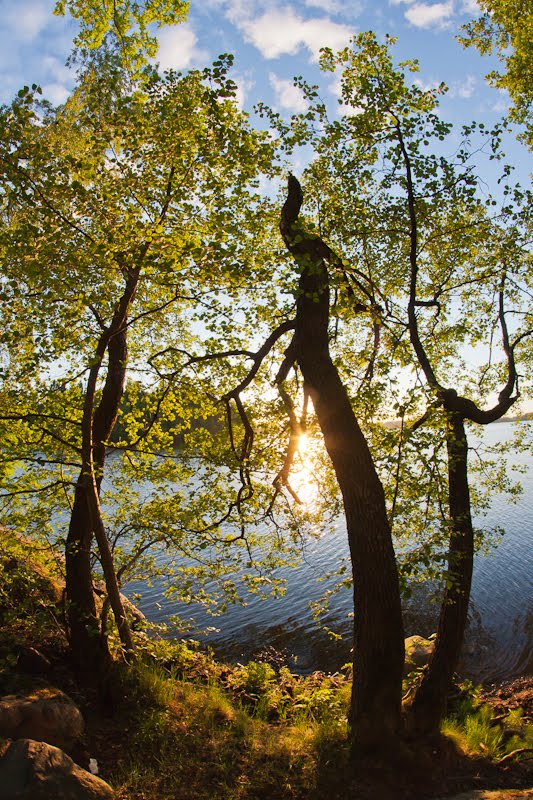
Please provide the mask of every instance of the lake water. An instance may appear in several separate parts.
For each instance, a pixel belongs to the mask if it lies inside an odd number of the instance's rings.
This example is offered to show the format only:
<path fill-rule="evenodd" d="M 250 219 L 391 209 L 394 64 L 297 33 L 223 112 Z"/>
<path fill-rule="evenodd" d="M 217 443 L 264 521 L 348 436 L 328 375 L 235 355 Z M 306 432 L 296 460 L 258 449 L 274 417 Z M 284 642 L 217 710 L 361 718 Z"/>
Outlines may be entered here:
<path fill-rule="evenodd" d="M 349 555 L 344 525 L 341 520 L 317 539 L 311 539 L 305 543 L 301 566 L 279 571 L 287 581 L 287 592 L 283 598 L 262 600 L 253 595 L 248 598 L 246 606 L 232 606 L 225 615 L 213 618 L 202 609 L 175 603 L 162 596 L 162 586 L 156 582 L 151 588 L 138 583 L 128 585 L 126 593 L 141 592 L 142 599 L 136 603 L 150 621 L 162 622 L 177 614 L 184 618 L 194 618 L 195 629 L 190 636 L 210 645 L 219 657 L 233 662 L 251 659 L 266 647 L 273 647 L 286 654 L 291 669 L 304 673 L 314 670 L 334 671 L 350 660 L 352 592 L 348 588 L 330 598 L 330 610 L 321 622 L 343 635 L 341 640 L 333 639 L 313 620 L 309 602 L 319 600 L 325 586 L 316 579 L 336 567 L 340 559 Z M 524 491 L 515 505 L 502 495 L 496 495 L 492 501 L 490 524 L 503 527 L 506 533 L 488 556 L 476 556 L 468 628 L 461 668 L 463 674 L 477 680 L 492 681 L 533 673 L 533 475 L 531 456 L 512 456 L 513 463 L 527 465 L 527 473 L 519 477 Z M 435 630 L 439 606 L 429 601 L 430 590 L 420 587 L 404 606 L 405 635 L 416 633 L 427 636 Z M 483 429 L 483 440 L 492 445 L 511 436 L 513 423 L 497 423 Z M 533 423 L 518 423 L 532 430 Z"/>

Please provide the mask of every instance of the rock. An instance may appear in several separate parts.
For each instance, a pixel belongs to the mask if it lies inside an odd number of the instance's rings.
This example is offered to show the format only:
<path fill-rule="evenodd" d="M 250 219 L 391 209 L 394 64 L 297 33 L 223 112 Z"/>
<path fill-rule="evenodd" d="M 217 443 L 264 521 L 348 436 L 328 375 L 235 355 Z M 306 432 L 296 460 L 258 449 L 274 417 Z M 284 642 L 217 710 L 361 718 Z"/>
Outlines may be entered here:
<path fill-rule="evenodd" d="M 77 766 L 68 755 L 58 748 L 49 745 L 43 742 L 22 739 L 12 743 L 0 761 L 0 800 L 113 800 L 114 792 L 106 782 Z"/>
<path fill-rule="evenodd" d="M 69 697 L 57 689 L 40 689 L 27 696 L 5 696 L 0 701 L 0 736 L 9 739 L 18 739 L 27 738 L 45 742 L 68 751 L 83 733 L 84 724 L 81 712 Z"/>
<path fill-rule="evenodd" d="M 47 564 L 42 563 L 42 551 L 38 559 L 32 558 L 32 553 L 35 547 L 35 541 L 30 537 L 11 531 L 9 537 L 14 538 L 23 545 L 24 555 L 13 557 L 4 563 L 4 568 L 13 574 L 13 591 L 26 603 L 33 600 L 39 603 L 44 598 L 57 606 L 61 606 L 63 601 L 64 581 L 60 576 L 61 557 L 56 554 L 51 554 L 47 560 Z"/>
<path fill-rule="evenodd" d="M 120 593 L 120 598 L 125 612 L 132 630 L 137 631 L 141 631 L 147 624 L 147 620 L 142 611 L 135 606 L 133 602 L 128 599 L 124 594 Z M 95 596 L 97 600 L 97 606 L 100 606 L 107 593 L 105 583 L 98 581 L 94 581 L 93 586 Z"/>
<path fill-rule="evenodd" d="M 405 654 L 404 677 L 415 670 L 420 669 L 428 664 L 435 646 L 434 641 L 417 635 L 413 635 L 405 640 Z"/>
<path fill-rule="evenodd" d="M 50 661 L 39 651 L 32 647 L 22 647 L 19 653 L 17 661 L 17 669 L 28 674 L 37 675 L 47 673 L 51 667 Z"/>
<path fill-rule="evenodd" d="M 143 612 L 134 605 L 125 595 L 121 594 L 121 598 L 125 612 L 130 622 L 131 629 L 134 631 L 141 631 L 147 626 L 147 620 Z"/>

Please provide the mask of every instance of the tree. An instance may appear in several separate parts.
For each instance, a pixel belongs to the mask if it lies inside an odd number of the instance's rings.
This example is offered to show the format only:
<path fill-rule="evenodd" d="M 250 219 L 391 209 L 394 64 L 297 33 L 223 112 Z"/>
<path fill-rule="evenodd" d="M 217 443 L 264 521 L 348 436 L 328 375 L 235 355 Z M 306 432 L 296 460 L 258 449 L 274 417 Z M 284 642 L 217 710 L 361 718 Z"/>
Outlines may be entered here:
<path fill-rule="evenodd" d="M 402 70 L 395 70 L 387 48 L 368 34 L 358 37 L 356 53 L 346 51 L 335 60 L 328 53 L 323 58 L 328 69 L 343 64 L 343 101 L 359 111 L 356 116 L 330 126 L 321 142 L 321 156 L 330 170 L 329 181 L 343 197 L 343 212 L 355 237 L 374 239 L 372 273 L 381 295 L 404 305 L 407 318 L 395 335 L 397 356 L 402 353 L 398 345 L 406 326 L 419 366 L 428 384 L 430 409 L 443 407 L 448 470 L 447 493 L 449 539 L 442 606 L 434 656 L 411 708 L 418 730 L 435 732 L 443 715 L 462 646 L 467 617 L 474 552 L 474 531 L 468 481 L 466 419 L 484 425 L 503 416 L 519 397 L 516 357 L 532 330 L 527 308 L 527 279 L 523 269 L 530 260 L 529 241 L 528 193 L 508 186 L 503 193 L 511 199 L 492 217 L 493 198 L 484 201 L 478 192 L 468 139 L 451 160 L 426 150 L 432 142 L 444 141 L 452 129 L 435 114 L 438 92 L 425 92 L 406 83 Z M 493 351 L 478 383 L 457 391 L 462 382 L 456 370 L 460 348 L 494 338 L 493 323 L 494 297 L 503 350 L 503 364 L 492 365 Z M 491 408 L 484 410 L 481 403 L 489 393 L 488 374 L 496 381 L 503 376 L 503 387 Z M 498 158 L 499 135 L 497 129 L 489 134 L 491 156 Z M 437 370 L 450 376 L 447 389 L 437 377 Z M 330 175 L 336 173 L 336 162 L 342 171 L 334 185 Z M 379 174 L 369 171 L 368 162 L 379 164 Z M 336 212 L 324 203 L 323 217 Z M 398 265 L 393 274 L 393 284 L 387 274 L 393 264 Z M 389 304 L 389 318 L 382 321 L 390 326 L 394 317 Z M 474 134 L 475 126 L 463 132 L 466 139 Z M 427 317 L 422 335 L 420 329 L 423 313 Z M 410 356 L 403 354 L 403 363 L 408 366 Z M 512 307 L 506 312 L 506 296 Z M 401 317 L 399 304 L 393 313 Z M 508 317 L 512 319 L 513 334 L 509 328 Z M 508 281 L 514 287 L 507 293 Z"/>
<path fill-rule="evenodd" d="M 193 339 L 188 321 L 215 314 L 231 297 L 229 276 L 248 244 L 236 235 L 254 216 L 256 199 L 252 183 L 259 168 L 270 169 L 271 147 L 266 136 L 251 132 L 233 100 L 234 85 L 227 76 L 227 60 L 218 61 L 209 71 L 154 76 L 141 94 L 130 86 L 113 55 L 91 62 L 81 84 L 63 110 L 43 115 L 29 90 L 22 90 L 12 106 L 3 110 L 6 134 L 0 156 L 3 164 L 3 312 L 6 325 L 25 317 L 24 345 L 7 349 L 4 391 L 11 410 L 2 417 L 19 428 L 5 460 L 26 465 L 18 489 L 8 483 L 3 500 L 13 522 L 29 511 L 24 502 L 22 514 L 16 503 L 35 496 L 69 510 L 70 520 L 66 546 L 66 571 L 70 642 L 75 659 L 83 672 L 96 675 L 106 669 L 107 647 L 97 620 L 92 583 L 91 544 L 95 534 L 107 590 L 125 651 L 133 646 L 120 600 L 115 566 L 99 500 L 109 443 L 120 410 L 127 373 L 151 376 L 157 386 L 148 420 L 132 414 L 124 421 L 128 436 L 121 444 L 135 451 L 165 480 L 178 473 L 159 457 L 172 438 L 161 426 L 161 418 L 184 420 L 213 413 L 208 386 L 194 386 L 177 363 Z M 200 501 L 188 514 L 198 517 Z"/>
<path fill-rule="evenodd" d="M 299 80 L 311 107 L 287 128 L 274 119 L 290 144 L 297 136 L 311 143 L 317 155 L 303 177 L 316 212 L 317 242 L 327 236 L 341 255 L 335 258 L 336 314 L 345 327 L 357 326 L 358 315 L 366 305 L 373 318 L 373 342 L 367 342 L 367 367 L 354 395 L 355 408 L 371 414 L 401 411 L 402 423 L 399 433 L 375 431 L 373 454 L 387 488 L 390 520 L 396 534 L 411 536 L 410 568 L 416 555 L 411 538 L 417 530 L 424 545 L 417 552 L 426 561 L 436 558 L 433 569 L 443 582 L 442 611 L 434 658 L 413 707 L 419 729 L 435 731 L 442 716 L 464 636 L 474 550 L 474 533 L 468 483 L 465 419 L 485 424 L 503 415 L 518 398 L 518 353 L 525 364 L 528 355 L 522 350 L 531 329 L 526 265 L 530 263 L 528 193 L 506 185 L 503 206 L 494 213 L 495 200 L 479 193 L 470 140 L 476 134 L 492 159 L 499 159 L 499 130 L 483 132 L 483 126 L 464 129 L 464 140 L 451 159 L 440 154 L 452 128 L 437 114 L 438 97 L 444 88 L 425 92 L 406 80 L 405 71 L 417 71 L 416 63 L 408 62 L 395 69 L 387 44 L 379 44 L 373 34 L 361 34 L 350 48 L 336 55 L 326 50 L 321 58 L 324 70 L 342 69 L 342 102 L 350 110 L 339 120 L 330 120 L 316 89 Z M 465 369 L 461 350 L 494 340 L 494 297 L 503 346 L 503 363 L 495 362 L 491 346 L 488 364 L 475 374 Z M 481 407 L 501 379 L 504 383 L 498 399 L 488 411 Z M 444 428 L 443 436 L 437 428 L 418 438 L 429 416 Z M 438 569 L 447 537 L 447 564 Z M 447 445 L 447 460 L 438 455 L 441 440 Z M 392 406 L 390 391 L 404 398 Z M 393 386 L 401 371 L 403 391 Z M 420 378 L 428 381 L 428 392 L 421 391 Z M 401 479 L 411 472 L 411 485 Z M 332 250 L 321 243 L 322 253 Z M 511 171 L 504 167 L 504 181 Z M 440 418 L 436 408 L 445 408 Z"/>
<path fill-rule="evenodd" d="M 372 749 L 385 742 L 392 743 L 398 737 L 401 725 L 401 686 L 404 656 L 403 629 L 397 571 L 382 486 L 376 472 L 368 446 L 355 416 L 348 395 L 330 355 L 329 334 L 330 309 L 329 268 L 339 268 L 339 259 L 322 239 L 309 233 L 298 220 L 303 199 L 299 182 L 290 175 L 287 199 L 282 211 L 280 227 L 283 238 L 298 266 L 299 276 L 294 335 L 277 378 L 282 382 L 295 360 L 299 366 L 316 414 L 343 498 L 353 575 L 354 601 L 354 644 L 353 685 L 350 715 L 353 743 L 357 749 Z"/>
<path fill-rule="evenodd" d="M 525 126 L 524 140 L 531 149 L 533 145 L 533 127 L 531 115 L 531 107 L 533 100 L 532 78 L 533 74 L 533 49 L 531 45 L 533 38 L 533 15 L 530 7 L 526 0 L 480 0 L 480 8 L 482 15 L 476 20 L 464 26 L 465 35 L 458 38 L 464 46 L 475 46 L 482 55 L 496 53 L 504 67 L 504 72 L 491 71 L 487 77 L 491 85 L 508 91 L 514 103 L 511 112 L 511 118 Z"/>
<path fill-rule="evenodd" d="M 501 418 L 519 398 L 519 378 L 515 356 L 519 346 L 533 331 L 529 326 L 510 336 L 506 313 L 506 284 L 510 277 L 516 281 L 528 251 L 522 248 L 515 225 L 512 236 L 498 228 L 489 232 L 490 258 L 482 258 L 485 270 L 487 261 L 492 265 L 492 275 L 475 275 L 475 265 L 469 264 L 469 287 L 482 283 L 476 289 L 497 298 L 497 311 L 507 375 L 496 402 L 488 410 L 451 387 L 445 387 L 440 383 L 420 336 L 418 310 L 425 308 L 439 309 L 446 293 L 450 292 L 452 280 L 457 280 L 457 270 L 450 270 L 444 280 L 436 283 L 433 275 L 433 298 L 426 288 L 422 301 L 418 295 L 419 256 L 417 202 L 418 193 L 413 180 L 412 162 L 399 131 L 405 171 L 410 223 L 410 290 L 408 306 L 409 332 L 412 345 L 431 392 L 437 398 L 433 405 L 445 409 L 445 434 L 448 458 L 448 502 L 450 517 L 446 575 L 434 652 L 409 710 L 415 728 L 422 733 L 436 733 L 445 714 L 463 643 L 467 620 L 474 559 L 475 541 L 468 473 L 468 443 L 464 420 L 485 425 Z M 460 203 L 461 198 L 454 192 L 453 200 Z M 431 335 L 435 336 L 436 320 Z M 446 235 L 441 225 L 441 236 Z M 526 326 L 531 324 L 526 315 Z M 514 223 L 518 217 L 513 213 Z M 515 305 L 513 313 L 519 311 Z"/>
<path fill-rule="evenodd" d="M 280 291 L 291 294 L 287 304 L 278 296 L 279 309 L 267 318 L 272 326 L 272 316 L 282 319 L 255 353 L 245 350 L 210 354 L 209 359 L 225 359 L 230 355 L 248 355 L 254 364 L 241 381 L 223 396 L 227 403 L 234 402 L 244 433 L 240 453 L 242 487 L 251 493 L 250 464 L 257 449 L 257 427 L 265 413 L 260 411 L 251 419 L 242 397 L 259 377 L 259 371 L 269 356 L 278 357 L 279 344 L 289 332 L 292 336 L 274 378 L 289 428 L 287 449 L 273 482 L 274 490 L 267 514 L 271 513 L 281 493 L 298 506 L 301 500 L 291 484 L 291 474 L 302 436 L 315 427 L 307 401 L 312 401 L 315 416 L 342 496 L 352 562 L 354 601 L 354 633 L 353 686 L 350 713 L 351 734 L 355 752 L 396 745 L 401 727 L 401 695 L 404 653 L 404 644 L 398 579 L 383 491 L 364 436 L 353 411 L 350 399 L 330 352 L 330 274 L 342 269 L 338 258 L 324 240 L 310 231 L 299 219 L 303 196 L 299 182 L 292 174 L 289 178 L 287 198 L 281 213 L 280 229 L 285 245 L 296 262 L 299 278 L 297 287 L 288 275 L 279 285 Z M 270 450 L 272 446 L 272 415 L 267 411 L 270 434 Z M 265 396 L 255 400 L 265 406 Z M 288 378 L 293 370 L 295 376 L 289 385 Z M 327 502 L 331 507 L 333 498 L 328 495 Z M 296 410 L 301 401 L 301 415 Z"/>
<path fill-rule="evenodd" d="M 82 51 L 97 50 L 105 43 L 109 46 L 118 47 L 123 65 L 138 76 L 147 59 L 156 55 L 158 47 L 156 36 L 152 33 L 151 26 L 174 25 L 184 21 L 190 4 L 184 0 L 147 0 L 143 2 L 124 0 L 110 4 L 103 4 L 94 0 L 57 0 L 53 13 L 61 16 L 68 12 L 79 24 L 79 32 L 74 41 L 74 46 Z"/>

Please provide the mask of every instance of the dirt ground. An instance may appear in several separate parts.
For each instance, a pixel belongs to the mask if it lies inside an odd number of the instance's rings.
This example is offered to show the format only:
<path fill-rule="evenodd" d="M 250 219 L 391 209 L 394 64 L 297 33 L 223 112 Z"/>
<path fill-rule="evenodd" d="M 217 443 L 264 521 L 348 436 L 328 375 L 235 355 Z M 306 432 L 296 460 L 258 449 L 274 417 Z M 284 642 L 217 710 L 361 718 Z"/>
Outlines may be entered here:
<path fill-rule="evenodd" d="M 500 684 L 495 684 L 484 688 L 483 697 L 501 713 L 520 707 L 522 708 L 524 721 L 533 723 L 533 676 L 521 677 L 511 681 Z"/>

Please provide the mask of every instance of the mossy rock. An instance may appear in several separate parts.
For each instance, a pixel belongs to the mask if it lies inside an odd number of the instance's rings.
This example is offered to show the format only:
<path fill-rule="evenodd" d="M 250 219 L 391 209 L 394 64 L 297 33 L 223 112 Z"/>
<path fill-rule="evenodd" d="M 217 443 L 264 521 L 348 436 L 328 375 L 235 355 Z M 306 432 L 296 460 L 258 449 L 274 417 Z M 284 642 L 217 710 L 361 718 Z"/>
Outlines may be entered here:
<path fill-rule="evenodd" d="M 405 649 L 404 678 L 411 673 L 424 668 L 429 662 L 433 653 L 435 645 L 434 641 L 418 635 L 414 635 L 405 639 Z"/>

